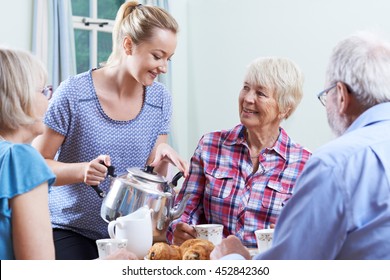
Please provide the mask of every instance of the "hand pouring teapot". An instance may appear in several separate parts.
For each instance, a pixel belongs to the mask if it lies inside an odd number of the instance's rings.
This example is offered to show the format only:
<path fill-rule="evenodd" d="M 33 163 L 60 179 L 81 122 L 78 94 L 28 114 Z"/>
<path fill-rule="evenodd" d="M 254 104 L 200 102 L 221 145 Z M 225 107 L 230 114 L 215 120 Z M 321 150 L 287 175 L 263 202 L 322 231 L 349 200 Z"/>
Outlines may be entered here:
<path fill-rule="evenodd" d="M 178 180 L 184 175 L 180 172 L 173 177 L 171 184 L 167 182 L 164 177 L 154 172 L 152 166 L 147 166 L 143 169 L 137 168 L 127 168 L 128 173 L 115 177 L 111 177 L 111 185 L 109 191 L 103 200 L 101 208 L 101 216 L 105 221 L 110 222 L 115 220 L 119 217 L 125 216 L 134 212 L 143 206 L 147 206 L 151 211 L 153 234 L 153 238 L 154 242 L 166 240 L 166 231 L 170 221 L 178 218 L 183 212 L 190 194 L 187 194 L 176 208 L 173 208 L 176 194 L 172 187 L 177 186 Z"/>

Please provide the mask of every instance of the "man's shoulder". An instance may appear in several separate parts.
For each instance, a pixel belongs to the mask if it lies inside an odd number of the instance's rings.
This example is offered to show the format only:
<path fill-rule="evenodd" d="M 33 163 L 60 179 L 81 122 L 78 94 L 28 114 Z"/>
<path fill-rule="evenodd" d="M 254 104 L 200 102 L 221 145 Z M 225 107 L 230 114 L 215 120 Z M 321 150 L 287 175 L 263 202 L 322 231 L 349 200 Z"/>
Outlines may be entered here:
<path fill-rule="evenodd" d="M 340 162 L 349 160 L 359 153 L 363 153 L 371 148 L 375 143 L 379 141 L 383 141 L 382 137 L 374 133 L 373 132 L 372 128 L 364 127 L 348 132 L 324 145 L 317 150 L 315 152 L 312 157 L 317 158 L 329 163 Z"/>

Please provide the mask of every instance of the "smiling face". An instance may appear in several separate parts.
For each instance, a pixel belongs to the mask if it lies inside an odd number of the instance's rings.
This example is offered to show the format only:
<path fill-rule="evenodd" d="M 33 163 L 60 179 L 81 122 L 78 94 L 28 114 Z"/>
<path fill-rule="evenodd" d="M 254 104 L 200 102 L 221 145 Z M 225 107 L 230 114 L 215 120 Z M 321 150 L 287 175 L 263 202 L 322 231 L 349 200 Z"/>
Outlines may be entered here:
<path fill-rule="evenodd" d="M 133 45 L 128 38 L 127 44 L 125 41 L 125 47 L 127 55 L 127 63 L 129 71 L 134 78 L 136 80 L 140 83 L 145 86 L 151 85 L 159 74 L 167 72 L 168 62 L 173 55 L 177 44 L 177 37 L 175 33 L 169 30 L 155 28 L 154 35 L 150 40 L 143 42 L 138 45 Z"/>
<path fill-rule="evenodd" d="M 239 112 L 240 120 L 243 125 L 249 129 L 263 128 L 268 127 L 278 127 L 281 121 L 279 110 L 279 107 L 276 100 L 274 98 L 274 93 L 272 89 L 267 88 L 251 83 L 245 80 L 239 96 Z"/>

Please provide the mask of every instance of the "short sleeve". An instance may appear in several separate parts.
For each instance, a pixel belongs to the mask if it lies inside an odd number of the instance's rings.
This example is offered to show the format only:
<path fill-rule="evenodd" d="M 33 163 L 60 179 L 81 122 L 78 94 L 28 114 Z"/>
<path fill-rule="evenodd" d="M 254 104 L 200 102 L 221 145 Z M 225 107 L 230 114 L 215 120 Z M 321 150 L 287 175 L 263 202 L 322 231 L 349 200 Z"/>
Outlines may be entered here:
<path fill-rule="evenodd" d="M 152 85 L 146 88 L 146 93 L 145 104 L 147 104 L 151 110 L 151 118 L 155 119 L 156 124 L 158 124 L 158 134 L 161 135 L 169 134 L 170 130 L 170 124 L 172 113 L 172 98 L 169 92 L 164 85 L 158 82 L 154 82 Z"/>
<path fill-rule="evenodd" d="M 15 196 L 29 191 L 45 182 L 48 182 L 49 186 L 53 184 L 55 180 L 55 176 L 54 174 L 47 165 L 43 157 L 31 145 L 25 144 L 9 144 L 2 152 L 0 159 L 0 184 L 2 187 L 0 190 L 0 198 L 11 198 Z"/>
<path fill-rule="evenodd" d="M 161 135 L 165 134 L 169 134 L 170 130 L 170 124 L 172 113 L 172 100 L 171 96 L 168 91 L 164 88 L 165 94 L 164 92 L 163 99 L 162 113 L 163 115 L 163 124 L 161 127 L 159 134 Z"/>
<path fill-rule="evenodd" d="M 71 99 L 72 93 L 76 90 L 74 85 L 71 85 L 70 80 L 67 80 L 60 84 L 60 85 L 55 92 L 51 101 L 50 102 L 48 109 L 45 115 L 44 121 L 46 125 L 55 131 L 65 136 L 66 136 L 69 130 L 71 115 L 72 117 L 72 103 Z"/>

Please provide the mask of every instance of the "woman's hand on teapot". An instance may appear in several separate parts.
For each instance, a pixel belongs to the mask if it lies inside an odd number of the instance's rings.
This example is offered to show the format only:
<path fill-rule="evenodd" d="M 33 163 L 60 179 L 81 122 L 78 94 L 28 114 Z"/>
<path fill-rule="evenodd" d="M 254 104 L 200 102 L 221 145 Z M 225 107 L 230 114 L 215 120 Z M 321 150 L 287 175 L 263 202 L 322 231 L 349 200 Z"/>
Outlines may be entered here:
<path fill-rule="evenodd" d="M 107 167 L 105 166 L 110 166 L 111 164 L 110 156 L 108 155 L 99 155 L 98 157 L 91 161 L 87 163 L 86 164 L 84 170 L 84 182 L 85 184 L 94 186 L 95 185 L 99 185 L 101 181 L 105 179 L 107 171 Z"/>
<path fill-rule="evenodd" d="M 177 224 L 173 233 L 173 241 L 172 239 L 173 244 L 180 246 L 185 240 L 196 238 L 196 232 L 193 226 L 187 224 L 182 222 L 177 223 Z"/>
<path fill-rule="evenodd" d="M 155 154 L 154 160 L 153 161 L 150 165 L 154 167 L 155 167 L 163 161 L 168 162 L 174 165 L 182 172 L 183 172 L 185 178 L 188 175 L 189 171 L 188 163 L 178 155 L 176 151 L 170 146 L 166 143 L 160 143 L 157 147 Z"/>

